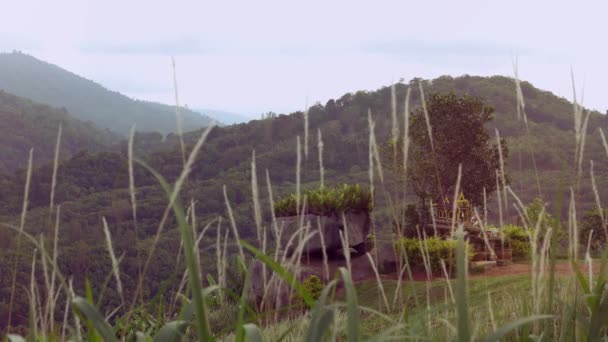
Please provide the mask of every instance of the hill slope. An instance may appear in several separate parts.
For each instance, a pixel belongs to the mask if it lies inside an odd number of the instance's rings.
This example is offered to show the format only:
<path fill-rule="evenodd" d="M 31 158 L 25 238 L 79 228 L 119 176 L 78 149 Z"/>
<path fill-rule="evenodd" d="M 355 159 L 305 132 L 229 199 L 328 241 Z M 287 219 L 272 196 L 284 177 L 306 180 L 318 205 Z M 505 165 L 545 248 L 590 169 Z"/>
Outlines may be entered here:
<path fill-rule="evenodd" d="M 75 289 L 83 290 L 86 277 L 97 287 L 112 269 L 103 244 L 102 216 L 106 219 L 115 241 L 115 253 L 126 256 L 119 267 L 126 272 L 122 279 L 127 297 L 133 292 L 137 271 L 137 253 L 148 253 L 168 200 L 155 179 L 140 166 L 135 169 L 137 208 L 137 223 L 132 219 L 125 142 L 116 152 L 79 153 L 61 163 L 59 170 L 56 202 L 61 204 L 60 264 L 66 275 L 73 277 Z M 241 238 L 253 241 L 256 235 L 251 190 L 251 156 L 255 149 L 260 191 L 260 201 L 266 223 L 270 219 L 265 172 L 269 173 L 275 198 L 295 191 L 296 169 L 296 136 L 304 136 L 304 122 L 302 112 L 213 129 L 202 149 L 182 194 L 182 202 L 195 204 L 197 232 L 214 219 L 224 217 L 222 229 L 229 230 L 223 191 L 224 184 Z M 514 190 L 525 204 L 538 195 L 531 156 L 535 154 L 544 201 L 550 202 L 556 198 L 560 180 L 565 176 L 565 190 L 572 184 L 574 140 L 572 105 L 566 100 L 535 88 L 527 82 L 522 83 L 531 133 L 526 132 L 522 121 L 516 119 L 514 81 L 505 77 L 445 77 L 423 82 L 426 93 L 452 91 L 482 96 L 487 104 L 496 107 L 496 119 L 488 129 L 493 133 L 495 126 L 508 141 L 510 152 L 508 167 Z M 369 162 L 368 109 L 376 122 L 375 131 L 378 143 L 386 142 L 391 132 L 391 88 L 385 87 L 375 91 L 358 91 L 310 108 L 308 154 L 302 156 L 302 188 L 318 186 L 319 180 L 316 134 L 321 131 L 324 143 L 323 158 L 326 186 L 346 182 L 368 183 L 367 167 Z M 608 198 L 608 160 L 597 133 L 597 127 L 608 128 L 606 117 L 593 112 L 589 123 L 582 184 L 576 204 L 579 211 L 591 209 L 594 201 L 588 175 L 589 159 L 594 159 L 596 180 L 604 206 Z M 159 133 L 146 133 L 135 136 L 135 154 L 172 181 L 180 174 L 183 164 L 177 136 L 169 135 L 165 141 Z M 175 264 L 176 255 L 181 251 L 179 233 L 174 229 L 167 228 L 162 235 L 146 279 L 146 299 L 155 295 L 176 271 L 180 274 L 184 267 Z M 28 214 L 26 231 L 35 235 L 42 232 L 52 237 L 52 225 L 48 224 L 48 201 L 51 167 L 47 165 L 34 170 L 30 195 L 31 210 Z M 16 173 L 3 180 L 0 176 L 0 214 L 8 220 L 19 218 L 25 174 Z M 215 272 L 214 251 L 217 229 L 211 228 L 201 243 L 204 272 Z M 374 213 L 379 234 L 391 233 L 391 226 L 381 190 L 378 186 Z M 406 84 L 397 85 L 398 110 L 402 114 L 407 86 L 412 88 L 412 110 L 419 102 L 418 79 Z M 9 268 L 7 254 L 15 243 L 13 233 L 3 235 L 0 229 L 0 240 L 7 248 L 0 249 L 0 268 Z M 497 223 L 495 193 L 489 197 L 490 222 Z M 199 130 L 185 135 L 186 144 L 191 147 L 201 134 Z M 7 277 L 0 279 L 0 293 L 9 293 L 10 283 Z M 119 303 L 117 293 L 108 293 L 103 303 Z M 27 301 L 21 300 L 15 312 L 28 312 Z M 176 227 L 175 219 L 170 215 L 165 227 Z M 508 222 L 516 214 L 511 206 Z M 394 188 L 390 182 L 385 188 Z"/>
<path fill-rule="evenodd" d="M 0 91 L 0 156 L 0 173 L 8 173 L 26 167 L 28 151 L 32 148 L 34 149 L 34 165 L 41 165 L 53 159 L 59 125 L 62 124 L 62 148 L 60 157 L 65 160 L 81 150 L 99 151 L 109 148 L 110 144 L 115 142 L 118 137 L 116 134 L 100 130 L 91 124 L 73 118 L 63 109 L 57 109 L 44 105 Z"/>
<path fill-rule="evenodd" d="M 13 94 L 56 107 L 64 107 L 75 117 L 84 121 L 90 121 L 102 128 L 108 128 L 119 133 L 126 134 L 135 122 L 138 131 L 158 131 L 162 133 L 168 133 L 176 130 L 175 110 L 173 106 L 150 102 L 134 100 L 117 92 L 111 91 L 98 84 L 51 64 L 39 60 L 31 56 L 17 52 L 0 54 L 0 89 Z M 212 120 L 208 117 L 185 108 L 181 110 L 183 120 L 184 131 L 192 130 L 208 125 Z"/>
<path fill-rule="evenodd" d="M 243 114 L 238 113 L 228 112 L 219 110 L 207 109 L 202 109 L 200 108 L 195 110 L 218 121 L 227 125 L 234 124 L 244 123 L 248 122 L 253 119 Z"/>

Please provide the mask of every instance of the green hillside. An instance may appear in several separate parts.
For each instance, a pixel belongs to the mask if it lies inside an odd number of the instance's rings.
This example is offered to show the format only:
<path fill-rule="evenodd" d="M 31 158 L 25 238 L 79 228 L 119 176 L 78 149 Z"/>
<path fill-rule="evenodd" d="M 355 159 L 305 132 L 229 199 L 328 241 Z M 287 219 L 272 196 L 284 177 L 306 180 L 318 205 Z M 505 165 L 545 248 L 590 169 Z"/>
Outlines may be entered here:
<path fill-rule="evenodd" d="M 34 149 L 34 165 L 44 165 L 53 159 L 59 125 L 62 124 L 62 147 L 60 158 L 67 159 L 80 150 L 98 151 L 105 150 L 118 139 L 117 135 L 106 130 L 101 130 L 91 124 L 75 119 L 68 114 L 65 109 L 57 109 L 0 91 L 0 156 L 0 173 L 10 173 L 27 166 L 27 156 L 30 149 Z"/>
<path fill-rule="evenodd" d="M 176 124 L 175 107 L 152 102 L 134 100 L 117 92 L 109 90 L 91 80 L 86 79 L 54 65 L 44 62 L 33 57 L 19 52 L 0 54 L 0 89 L 13 94 L 56 107 L 65 108 L 75 117 L 84 121 L 90 121 L 102 128 L 106 128 L 122 134 L 127 134 L 131 126 L 135 123 L 138 131 L 158 131 L 162 133 L 176 132 Z M 212 120 L 208 117 L 185 108 L 181 110 L 183 120 L 184 131 L 192 130 L 208 125 Z"/>
<path fill-rule="evenodd" d="M 135 169 L 139 243 L 135 243 L 135 224 L 132 218 L 128 189 L 126 141 L 114 152 L 82 152 L 61 163 L 58 175 L 57 200 L 62 206 L 60 250 L 60 267 L 74 279 L 75 288 L 82 289 L 87 276 L 96 291 L 112 267 L 103 246 L 102 216 L 106 218 L 114 239 L 116 254 L 124 256 L 121 263 L 126 294 L 133 294 L 137 272 L 137 254 L 147 254 L 166 205 L 166 199 L 153 177 L 140 166 Z M 265 220 L 269 219 L 265 174 L 266 169 L 272 182 L 275 198 L 294 192 L 296 179 L 296 136 L 304 142 L 304 113 L 299 112 L 231 126 L 214 128 L 204 145 L 194 166 L 189 180 L 181 194 L 185 203 L 194 203 L 199 231 L 212 220 L 222 216 L 228 222 L 222 188 L 225 184 L 241 238 L 252 240 L 255 235 L 251 189 L 251 155 L 255 149 L 261 201 Z M 517 118 L 514 81 L 508 77 L 445 77 L 423 82 L 426 93 L 455 91 L 483 97 L 486 104 L 496 107 L 495 119 L 489 129 L 493 135 L 495 126 L 507 140 L 510 154 L 507 166 L 513 188 L 526 204 L 539 195 L 531 159 L 534 154 L 544 200 L 553 204 L 561 181 L 566 189 L 574 185 L 572 174 L 562 170 L 572 170 L 575 143 L 571 102 L 540 90 L 526 82 L 522 84 L 529 124 L 529 133 Z M 319 167 L 317 148 L 317 130 L 322 132 L 324 147 L 325 184 L 368 182 L 369 144 L 368 109 L 372 112 L 378 144 L 387 142 L 391 128 L 391 87 L 385 87 L 375 91 L 350 93 L 310 108 L 308 154 L 302 156 L 302 182 L 304 188 L 319 185 Z M 577 200 L 577 209 L 581 211 L 593 208 L 593 197 L 589 180 L 589 159 L 595 160 L 595 171 L 601 198 L 608 199 L 608 159 L 599 139 L 597 127 L 608 129 L 608 120 L 602 114 L 592 113 L 589 123 L 583 177 Z M 144 133 L 135 136 L 135 154 L 172 181 L 180 174 L 183 164 L 176 135 L 163 136 L 157 133 Z M 152 298 L 167 280 L 183 267 L 174 263 L 181 243 L 175 220 L 170 214 L 145 283 L 145 298 Z M 31 206 L 26 228 L 32 234 L 44 232 L 51 237 L 52 229 L 48 221 L 48 197 L 51 167 L 47 165 L 35 170 L 32 177 Z M 7 220 L 15 220 L 21 209 L 24 173 L 18 172 L 4 179 L 5 190 L 0 198 L 0 214 Z M 211 228 L 200 245 L 205 271 L 214 269 L 213 247 L 217 231 Z M 415 109 L 420 101 L 417 80 L 396 85 L 399 113 L 403 112 L 405 94 L 408 87 L 412 88 L 411 109 Z M 377 195 L 375 214 L 380 231 L 390 231 L 383 195 Z M 193 131 L 184 136 L 189 149 L 200 136 L 202 131 Z M 119 301 L 116 292 L 104 296 L 104 305 L 113 306 Z M 494 193 L 489 201 L 491 222 L 496 221 L 496 204 Z M 0 297 L 7 295 L 7 281 L 0 279 Z M 10 246 L 15 239 L 0 235 L 5 246 Z M 27 301 L 21 301 L 17 310 L 27 310 Z M 387 172 L 387 188 L 391 190 L 393 180 Z M 514 220 L 516 213 L 508 212 L 509 221 Z M 11 266 L 0 264 L 0 268 Z"/>

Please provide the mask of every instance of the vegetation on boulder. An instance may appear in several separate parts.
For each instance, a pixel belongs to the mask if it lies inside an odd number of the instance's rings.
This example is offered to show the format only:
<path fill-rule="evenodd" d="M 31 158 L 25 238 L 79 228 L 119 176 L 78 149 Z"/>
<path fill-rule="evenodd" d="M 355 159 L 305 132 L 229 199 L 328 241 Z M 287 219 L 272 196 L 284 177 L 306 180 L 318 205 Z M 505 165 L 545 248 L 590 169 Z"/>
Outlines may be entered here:
<path fill-rule="evenodd" d="M 298 214 L 298 202 L 301 207 L 306 199 L 305 214 L 310 214 L 324 216 L 335 216 L 344 213 L 370 213 L 372 209 L 372 201 L 370 192 L 358 184 L 351 185 L 345 184 L 343 186 L 329 187 L 323 187 L 316 189 L 310 189 L 303 192 L 298 200 L 295 194 L 291 195 L 276 202 L 274 208 L 276 217 L 293 216 Z"/>
<path fill-rule="evenodd" d="M 409 238 L 405 237 L 401 238 L 394 242 L 393 246 L 403 262 L 407 261 L 411 267 L 417 265 L 419 268 L 425 265 L 429 266 L 432 273 L 442 272 L 441 261 L 442 259 L 449 270 L 455 266 L 456 256 L 456 251 L 458 243 L 456 239 L 444 239 L 432 236 L 425 239 Z M 467 255 L 470 261 L 474 256 L 474 249 L 472 245 L 468 243 L 466 245 L 467 251 Z"/>

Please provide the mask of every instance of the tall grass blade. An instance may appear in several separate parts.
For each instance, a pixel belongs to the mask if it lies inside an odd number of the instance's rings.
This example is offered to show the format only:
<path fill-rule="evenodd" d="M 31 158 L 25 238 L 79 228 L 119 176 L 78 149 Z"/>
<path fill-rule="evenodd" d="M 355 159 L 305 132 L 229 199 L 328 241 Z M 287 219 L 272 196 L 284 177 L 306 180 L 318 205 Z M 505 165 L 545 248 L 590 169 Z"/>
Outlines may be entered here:
<path fill-rule="evenodd" d="M 88 321 L 103 338 L 106 341 L 117 341 L 115 334 L 110 325 L 106 322 L 104 318 L 97 310 L 94 306 L 89 303 L 87 299 L 81 297 L 77 297 L 72 300 L 72 305 L 76 312 L 80 314 L 82 318 Z"/>
<path fill-rule="evenodd" d="M 176 193 L 179 184 L 177 181 L 174 190 L 170 186 L 161 175 L 146 164 L 141 161 L 141 165 L 145 167 L 157 180 L 161 185 L 168 197 L 172 199 L 170 202 L 175 215 L 182 240 L 184 244 L 184 251 L 186 263 L 188 270 L 191 290 L 193 297 L 193 301 L 196 307 L 197 327 L 198 338 L 201 342 L 210 340 L 211 338 L 206 306 L 204 297 L 201 287 L 201 279 L 194 250 L 194 243 L 191 230 L 186 221 L 185 213 Z M 192 159 L 192 154 L 184 170 L 185 173 L 189 169 L 189 165 Z M 192 153 L 194 153 L 198 150 L 195 148 Z"/>
<path fill-rule="evenodd" d="M 24 194 L 20 219 L 19 229 L 19 233 L 17 237 L 17 244 L 13 267 L 11 287 L 8 311 L 7 328 L 7 333 L 10 333 L 12 320 L 13 308 L 15 292 L 18 260 L 20 254 L 22 237 L 28 208 L 29 198 L 29 193 L 32 171 L 33 153 L 33 149 L 30 149 L 29 153 L 25 183 L 24 190 Z"/>
<path fill-rule="evenodd" d="M 177 321 L 173 321 L 166 324 L 160 329 L 154 338 L 152 342 L 176 342 L 183 341 L 186 333 L 187 328 L 189 325 L 188 321 L 179 320 Z"/>
<path fill-rule="evenodd" d="M 471 341 L 471 336 L 469 324 L 470 321 L 468 307 L 468 301 L 466 271 L 466 254 L 464 238 L 464 233 L 462 225 L 459 225 L 457 236 L 458 242 L 456 260 L 457 266 L 456 295 L 457 316 L 458 341 Z"/>
<path fill-rule="evenodd" d="M 342 277 L 344 284 L 346 296 L 347 314 L 347 326 L 346 337 L 348 341 L 355 342 L 362 340 L 360 329 L 360 324 L 359 311 L 356 291 L 349 272 L 344 268 L 340 266 L 339 271 Z"/>
<path fill-rule="evenodd" d="M 525 325 L 546 319 L 554 318 L 554 315 L 536 315 L 532 316 L 521 318 L 508 323 L 504 325 L 494 332 L 485 338 L 484 341 L 489 342 L 500 341 L 504 338 L 510 333 L 516 330 Z"/>
<path fill-rule="evenodd" d="M 248 323 L 243 325 L 244 334 L 244 338 L 243 341 L 252 342 L 263 342 L 263 340 L 261 332 L 259 328 L 259 327 L 254 324 L 250 323 Z"/>

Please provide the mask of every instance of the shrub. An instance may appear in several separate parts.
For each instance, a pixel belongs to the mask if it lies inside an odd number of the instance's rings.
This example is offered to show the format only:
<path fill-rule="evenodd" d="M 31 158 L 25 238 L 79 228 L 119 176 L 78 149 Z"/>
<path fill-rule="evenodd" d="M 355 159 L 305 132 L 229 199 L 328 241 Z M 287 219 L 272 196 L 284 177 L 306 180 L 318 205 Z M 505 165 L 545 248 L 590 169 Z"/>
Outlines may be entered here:
<path fill-rule="evenodd" d="M 301 206 L 305 197 L 307 202 L 305 213 L 310 214 L 328 216 L 336 216 L 345 213 L 369 213 L 372 209 L 371 193 L 366 189 L 362 188 L 359 184 L 352 185 L 344 184 L 343 186 L 329 187 L 324 187 L 316 189 L 310 189 L 303 192 L 300 199 Z M 295 193 L 285 198 L 281 199 L 275 203 L 274 209 L 276 217 L 289 216 L 293 216 L 297 214 L 297 198 Z"/>
<path fill-rule="evenodd" d="M 512 255 L 514 259 L 526 259 L 530 257 L 530 248 L 529 237 L 525 230 L 522 227 L 514 225 L 507 225 L 502 227 L 502 231 L 504 235 L 507 239 L 508 243 L 512 250 Z"/>
<path fill-rule="evenodd" d="M 323 285 L 321 281 L 318 276 L 314 275 L 310 275 L 303 283 L 303 287 L 307 290 L 313 299 L 317 300 L 320 296 L 323 289 Z"/>
<path fill-rule="evenodd" d="M 451 239 L 444 239 L 437 237 L 429 237 L 423 240 L 404 237 L 399 239 L 394 243 L 394 247 L 399 255 L 403 250 L 407 253 L 408 260 L 411 267 L 419 266 L 424 268 L 424 261 L 421 246 L 422 244 L 428 253 L 432 273 L 438 273 L 442 272 L 440 260 L 444 260 L 447 268 L 450 269 L 455 265 L 456 257 L 457 240 Z M 473 258 L 474 254 L 474 250 L 472 245 L 467 242 L 467 248 L 469 260 Z M 404 262 L 406 256 L 402 256 Z"/>
<path fill-rule="evenodd" d="M 372 251 L 375 247 L 376 242 L 376 238 L 375 235 L 370 233 L 370 234 L 367 235 L 365 243 L 366 245 L 366 251 Z"/>
<path fill-rule="evenodd" d="M 319 277 L 313 274 L 304 280 L 302 284 L 303 288 L 307 291 L 314 300 L 317 300 L 320 296 L 324 286 Z M 304 299 L 300 295 L 296 295 L 294 302 L 296 306 L 301 307 L 305 307 Z"/>

